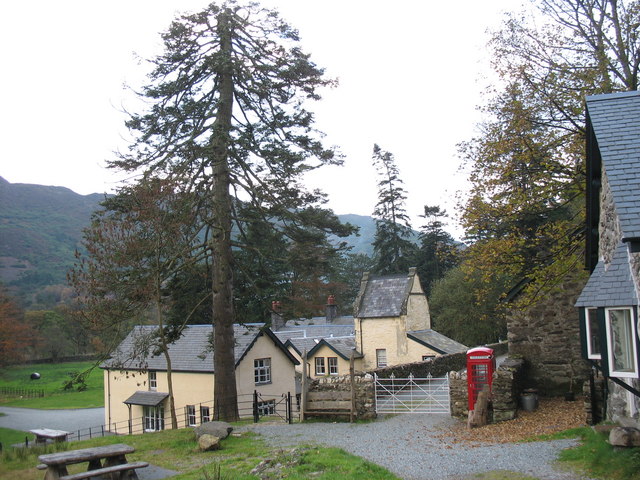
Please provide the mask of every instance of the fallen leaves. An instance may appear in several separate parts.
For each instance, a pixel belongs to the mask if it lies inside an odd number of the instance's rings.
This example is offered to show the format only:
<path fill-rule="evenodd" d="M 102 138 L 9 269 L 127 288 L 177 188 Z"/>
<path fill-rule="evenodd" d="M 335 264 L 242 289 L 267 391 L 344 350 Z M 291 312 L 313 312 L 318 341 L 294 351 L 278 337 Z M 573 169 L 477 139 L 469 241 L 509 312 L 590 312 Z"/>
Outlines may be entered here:
<path fill-rule="evenodd" d="M 583 399 L 579 397 L 574 401 L 569 402 L 559 398 L 541 398 L 537 410 L 530 412 L 519 410 L 515 419 L 509 421 L 492 424 L 472 429 L 468 429 L 465 422 L 461 421 L 456 424 L 447 432 L 443 432 L 439 437 L 451 443 L 469 443 L 473 444 L 500 443 L 508 443 L 522 441 L 540 435 L 547 435 L 586 425 L 586 420 Z"/>

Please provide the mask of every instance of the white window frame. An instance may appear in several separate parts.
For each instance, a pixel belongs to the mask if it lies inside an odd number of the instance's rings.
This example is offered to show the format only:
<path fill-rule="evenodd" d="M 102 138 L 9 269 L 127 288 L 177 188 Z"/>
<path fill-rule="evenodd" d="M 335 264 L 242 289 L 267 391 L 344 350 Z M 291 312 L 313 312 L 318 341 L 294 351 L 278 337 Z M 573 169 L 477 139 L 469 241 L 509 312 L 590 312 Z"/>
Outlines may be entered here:
<path fill-rule="evenodd" d="M 377 368 L 382 368 L 387 366 L 388 365 L 387 358 L 387 353 L 386 349 L 376 349 L 376 362 Z"/>
<path fill-rule="evenodd" d="M 210 408 L 207 406 L 200 406 L 200 413 L 201 423 L 205 423 L 210 421 L 211 418 L 210 413 Z"/>
<path fill-rule="evenodd" d="M 422 356 L 422 361 L 427 361 L 435 358 L 437 356 L 434 354 L 425 354 L 423 355 Z"/>
<path fill-rule="evenodd" d="M 164 430 L 164 408 L 161 406 L 143 406 L 143 424 L 145 432 L 151 432 Z"/>
<path fill-rule="evenodd" d="M 323 357 L 315 357 L 315 375 L 318 376 L 322 376 L 326 375 L 326 371 L 325 358 Z"/>
<path fill-rule="evenodd" d="M 329 375 L 334 375 L 334 376 L 339 374 L 338 367 L 338 357 L 327 357 L 327 366 Z"/>
<path fill-rule="evenodd" d="M 148 374 L 148 384 L 149 390 L 154 391 L 158 390 L 157 389 L 157 372 L 155 371 L 149 371 Z"/>
<path fill-rule="evenodd" d="M 611 307 L 605 309 L 605 317 L 607 344 L 607 349 L 609 368 L 609 375 L 613 377 L 624 378 L 638 378 L 638 365 L 636 343 L 636 336 L 637 336 L 634 312 L 632 307 Z M 612 327 L 611 322 L 611 311 L 626 311 L 628 315 L 627 333 L 629 337 L 625 339 L 628 348 L 630 343 L 631 350 L 625 354 L 630 355 L 630 359 L 631 369 L 619 370 L 615 370 L 615 357 L 616 353 L 614 348 L 615 332 Z"/>
<path fill-rule="evenodd" d="M 188 426 L 192 427 L 197 425 L 197 421 L 196 410 L 195 405 L 187 405 L 186 408 L 187 426 Z"/>
<path fill-rule="evenodd" d="M 591 320 L 590 315 L 592 312 L 595 316 L 596 323 L 599 327 L 598 320 L 597 308 L 585 308 L 585 330 L 586 334 L 587 354 L 588 359 L 601 360 L 601 352 L 594 352 L 592 340 L 593 338 L 597 338 L 599 344 L 601 339 L 601 335 L 599 331 L 597 331 L 595 336 L 591 330 Z M 600 350 L 603 348 L 599 345 Z"/>
<path fill-rule="evenodd" d="M 260 358 L 254 360 L 254 376 L 255 384 L 258 385 L 268 384 L 271 383 L 271 358 Z"/>

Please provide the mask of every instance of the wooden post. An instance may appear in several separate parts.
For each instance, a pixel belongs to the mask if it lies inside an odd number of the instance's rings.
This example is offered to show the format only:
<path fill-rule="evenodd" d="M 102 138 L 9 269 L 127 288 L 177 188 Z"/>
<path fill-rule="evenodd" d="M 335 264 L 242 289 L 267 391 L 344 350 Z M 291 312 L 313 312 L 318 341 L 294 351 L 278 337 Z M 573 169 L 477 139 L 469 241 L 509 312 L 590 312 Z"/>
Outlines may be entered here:
<path fill-rule="evenodd" d="M 302 369 L 301 395 L 301 403 L 300 407 L 301 413 L 301 420 L 303 421 L 305 420 L 305 416 L 307 397 L 308 387 L 308 383 L 307 374 L 308 376 L 307 367 L 307 350 L 305 349 L 303 353 L 302 362 L 303 362 Z"/>
<path fill-rule="evenodd" d="M 355 419 L 356 407 L 356 393 L 355 384 L 354 353 L 352 352 L 350 356 L 350 375 L 351 397 L 350 422 L 353 423 Z"/>

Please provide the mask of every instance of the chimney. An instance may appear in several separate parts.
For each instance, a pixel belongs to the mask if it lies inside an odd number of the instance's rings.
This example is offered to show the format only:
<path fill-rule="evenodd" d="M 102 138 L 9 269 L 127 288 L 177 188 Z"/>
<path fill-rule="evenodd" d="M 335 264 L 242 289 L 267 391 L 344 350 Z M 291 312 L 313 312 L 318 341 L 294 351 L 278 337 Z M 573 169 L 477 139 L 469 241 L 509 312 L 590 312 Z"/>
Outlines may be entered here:
<path fill-rule="evenodd" d="M 271 322 L 271 327 L 272 331 L 277 331 L 281 329 L 285 326 L 285 322 L 281 314 L 281 301 L 272 301 Z"/>
<path fill-rule="evenodd" d="M 327 299 L 326 312 L 326 324 L 332 323 L 338 316 L 337 306 L 335 303 L 335 295 L 329 295 Z"/>

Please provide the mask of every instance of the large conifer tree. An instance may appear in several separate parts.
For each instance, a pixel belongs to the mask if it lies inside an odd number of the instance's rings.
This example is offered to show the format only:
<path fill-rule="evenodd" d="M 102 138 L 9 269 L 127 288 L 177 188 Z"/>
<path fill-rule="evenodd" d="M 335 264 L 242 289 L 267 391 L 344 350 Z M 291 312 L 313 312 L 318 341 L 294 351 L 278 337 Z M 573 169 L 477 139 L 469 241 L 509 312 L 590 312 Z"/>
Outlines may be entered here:
<path fill-rule="evenodd" d="M 318 207 L 324 200 L 322 193 L 305 191 L 301 184 L 301 174 L 325 164 L 340 164 L 340 159 L 331 148 L 325 148 L 313 127 L 313 114 L 304 108 L 305 100 L 319 100 L 318 88 L 334 85 L 298 46 L 298 34 L 274 12 L 260 8 L 257 4 L 242 5 L 234 0 L 219 4 L 213 3 L 201 12 L 179 17 L 163 35 L 164 52 L 153 60 L 149 84 L 140 92 L 149 108 L 142 114 L 132 114 L 127 124 L 136 136 L 129 152 L 112 163 L 113 167 L 150 176 L 178 178 L 205 200 L 193 208 L 205 208 L 200 217 L 206 218 L 209 250 L 212 257 L 212 282 L 215 378 L 214 385 L 214 416 L 229 420 L 237 418 L 233 324 L 235 320 L 233 297 L 233 225 L 241 221 L 235 214 L 233 197 L 243 201 L 288 237 L 295 237 L 310 229 L 322 232 L 333 229 L 344 235 L 352 232 L 326 220 L 332 215 Z M 311 208 L 315 215 L 304 215 Z"/>

